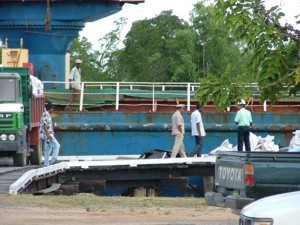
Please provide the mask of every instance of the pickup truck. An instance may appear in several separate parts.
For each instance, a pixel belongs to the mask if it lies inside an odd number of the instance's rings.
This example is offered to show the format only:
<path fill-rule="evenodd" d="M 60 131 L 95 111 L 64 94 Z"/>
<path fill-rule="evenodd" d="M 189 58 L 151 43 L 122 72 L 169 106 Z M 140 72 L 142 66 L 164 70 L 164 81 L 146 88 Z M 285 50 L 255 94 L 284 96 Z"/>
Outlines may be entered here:
<path fill-rule="evenodd" d="M 239 225 L 257 224 L 258 225 L 280 225 L 295 224 L 299 224 L 299 216 L 300 210 L 299 206 L 300 196 L 300 190 L 295 192 L 291 192 L 267 197 L 256 201 L 244 207 L 241 212 L 240 216 Z"/>
<path fill-rule="evenodd" d="M 286 152 L 219 152 L 216 156 L 215 173 L 214 188 L 214 192 L 209 192 L 205 193 L 205 199 L 207 204 L 210 205 L 230 208 L 235 210 L 239 210 L 250 203 L 264 197 L 282 193 L 300 190 L 300 153 Z"/>

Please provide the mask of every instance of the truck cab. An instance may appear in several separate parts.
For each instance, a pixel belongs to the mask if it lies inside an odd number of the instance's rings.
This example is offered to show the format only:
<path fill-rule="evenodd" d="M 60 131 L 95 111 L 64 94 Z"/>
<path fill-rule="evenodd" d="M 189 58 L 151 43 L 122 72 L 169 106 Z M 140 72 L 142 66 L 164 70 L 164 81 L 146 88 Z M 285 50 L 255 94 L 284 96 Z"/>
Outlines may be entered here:
<path fill-rule="evenodd" d="M 0 156 L 12 156 L 14 166 L 24 166 L 30 162 L 33 164 L 40 164 L 42 155 L 41 143 L 38 137 L 38 122 L 44 107 L 44 96 L 37 98 L 32 98 L 32 90 L 30 84 L 30 75 L 29 68 L 25 67 L 2 67 L 0 70 Z"/>

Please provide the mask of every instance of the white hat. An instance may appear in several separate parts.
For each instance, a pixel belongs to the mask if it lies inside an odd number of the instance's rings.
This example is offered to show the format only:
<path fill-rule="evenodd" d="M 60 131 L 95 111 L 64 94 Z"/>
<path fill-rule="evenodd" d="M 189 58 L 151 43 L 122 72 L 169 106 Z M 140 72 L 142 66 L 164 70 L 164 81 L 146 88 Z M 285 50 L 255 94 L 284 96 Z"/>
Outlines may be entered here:
<path fill-rule="evenodd" d="M 180 108 L 184 108 L 186 106 L 183 104 L 179 104 L 175 107 Z"/>
<path fill-rule="evenodd" d="M 246 103 L 242 98 L 238 103 L 238 105 L 246 105 Z"/>
<path fill-rule="evenodd" d="M 77 63 L 80 64 L 83 62 L 79 59 L 76 59 L 75 61 L 76 65 Z"/>

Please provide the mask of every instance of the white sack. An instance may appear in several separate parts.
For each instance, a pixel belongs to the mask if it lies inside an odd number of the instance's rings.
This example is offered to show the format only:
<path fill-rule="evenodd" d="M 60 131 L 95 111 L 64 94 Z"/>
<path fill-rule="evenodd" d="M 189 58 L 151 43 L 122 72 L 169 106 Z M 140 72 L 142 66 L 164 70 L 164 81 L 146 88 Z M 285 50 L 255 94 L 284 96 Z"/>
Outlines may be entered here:
<path fill-rule="evenodd" d="M 290 144 L 288 150 L 294 149 L 300 147 L 300 130 L 295 130 L 297 131 L 293 132 L 294 135 L 290 142 Z"/>
<path fill-rule="evenodd" d="M 43 94 L 43 89 L 44 89 L 42 81 L 41 81 L 36 77 L 32 75 L 30 75 L 31 82 L 32 86 L 32 94 L 37 97 L 38 96 L 44 95 Z"/>
<path fill-rule="evenodd" d="M 274 143 L 274 136 L 267 135 L 265 138 L 263 138 L 259 136 L 258 139 L 257 145 L 255 146 L 254 151 L 279 151 L 279 146 Z"/>
<path fill-rule="evenodd" d="M 228 139 L 226 139 L 220 146 L 210 152 L 209 155 L 216 155 L 217 152 L 221 151 L 236 151 L 236 148 L 235 150 L 233 149 L 233 145 L 229 143 Z"/>

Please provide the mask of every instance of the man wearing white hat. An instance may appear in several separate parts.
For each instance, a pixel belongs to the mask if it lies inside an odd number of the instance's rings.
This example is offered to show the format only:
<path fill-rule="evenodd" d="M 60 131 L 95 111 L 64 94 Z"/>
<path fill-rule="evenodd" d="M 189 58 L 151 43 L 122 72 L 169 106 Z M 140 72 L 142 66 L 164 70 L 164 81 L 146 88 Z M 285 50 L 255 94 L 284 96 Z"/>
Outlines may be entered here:
<path fill-rule="evenodd" d="M 81 86 L 81 65 L 82 61 L 80 59 L 76 59 L 75 62 L 75 67 L 71 70 L 69 78 L 69 85 L 70 83 L 69 89 L 74 91 L 73 92 L 73 93 L 70 101 L 65 108 L 65 111 L 71 111 L 71 106 L 76 99 L 77 98 L 80 96 Z"/>
<path fill-rule="evenodd" d="M 176 158 L 176 157 L 178 153 L 182 156 L 180 157 L 187 157 L 185 151 L 185 147 L 183 142 L 185 130 L 184 126 L 184 122 L 181 112 L 183 112 L 185 105 L 181 104 L 178 104 L 176 107 L 177 109 L 173 115 L 172 116 L 172 135 L 175 136 L 175 141 L 172 152 L 171 157 L 172 158 Z"/>
<path fill-rule="evenodd" d="M 243 145 L 245 142 L 245 150 L 247 151 L 251 151 L 250 140 L 249 141 L 250 133 L 250 127 L 253 127 L 251 112 L 245 108 L 246 106 L 246 102 L 242 99 L 238 104 L 239 111 L 237 113 L 234 120 L 235 123 L 238 124 L 238 151 L 243 151 Z"/>

